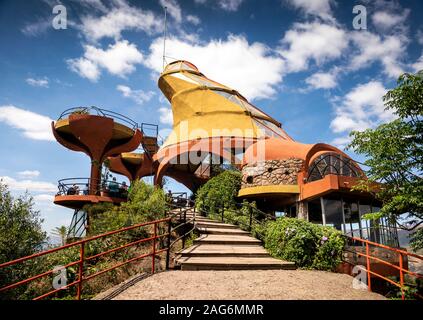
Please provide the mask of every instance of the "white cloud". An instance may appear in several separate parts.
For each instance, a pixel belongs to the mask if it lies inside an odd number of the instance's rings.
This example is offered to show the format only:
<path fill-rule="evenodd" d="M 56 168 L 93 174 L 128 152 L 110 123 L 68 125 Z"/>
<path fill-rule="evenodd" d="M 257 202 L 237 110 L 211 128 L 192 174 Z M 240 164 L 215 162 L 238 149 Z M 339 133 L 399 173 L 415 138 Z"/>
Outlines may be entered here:
<path fill-rule="evenodd" d="M 423 45 L 423 32 L 422 30 L 418 30 L 416 34 L 417 42 L 421 45 Z"/>
<path fill-rule="evenodd" d="M 100 70 L 97 64 L 85 58 L 80 57 L 82 58 L 75 59 L 71 59 L 67 60 L 68 65 L 71 70 L 77 73 L 82 77 L 86 78 L 94 82 L 97 81 L 100 76 Z"/>
<path fill-rule="evenodd" d="M 54 199 L 54 195 L 48 194 L 39 194 L 34 196 L 34 201 L 38 203 L 42 203 L 53 204 Z"/>
<path fill-rule="evenodd" d="M 413 64 L 411 66 L 415 72 L 417 72 L 421 70 L 423 70 L 423 53 L 418 60 Z"/>
<path fill-rule="evenodd" d="M 328 89 L 336 87 L 337 84 L 336 79 L 336 74 L 328 72 L 329 73 L 317 72 L 312 75 L 305 80 L 306 83 L 309 84 L 310 88 L 317 89 Z"/>
<path fill-rule="evenodd" d="M 103 38 L 113 38 L 117 40 L 121 38 L 121 33 L 125 30 L 129 30 L 144 31 L 148 34 L 153 34 L 161 31 L 163 27 L 162 18 L 157 16 L 152 11 L 145 11 L 139 8 L 130 6 L 124 1 L 116 1 L 117 6 L 109 10 L 106 15 L 98 16 L 89 15 L 81 18 L 82 24 L 81 30 L 89 41 L 97 41 Z"/>
<path fill-rule="evenodd" d="M 177 1 L 173 0 L 159 0 L 160 5 L 163 7 L 167 7 L 167 11 L 170 15 L 173 19 L 174 18 L 177 23 L 181 23 L 182 19 L 182 16 L 181 9 Z"/>
<path fill-rule="evenodd" d="M 0 180 L 3 180 L 4 183 L 8 185 L 9 189 L 13 191 L 18 191 L 41 192 L 56 192 L 58 187 L 54 184 L 49 182 L 40 181 L 26 180 L 17 180 L 11 177 L 7 176 L 0 176 Z"/>
<path fill-rule="evenodd" d="M 197 16 L 193 15 L 187 15 L 186 18 L 186 20 L 194 25 L 196 25 L 200 24 L 201 21 L 200 20 Z"/>
<path fill-rule="evenodd" d="M 331 4 L 334 0 L 312 0 L 314 1 L 306 0 L 285 0 L 294 7 L 301 10 L 308 15 L 317 16 L 325 20 L 335 20 L 332 16 Z"/>
<path fill-rule="evenodd" d="M 404 10 L 401 14 L 393 13 L 386 11 L 378 11 L 371 15 L 372 20 L 374 25 L 384 31 L 387 31 L 401 25 L 407 18 L 410 12 L 410 10 Z"/>
<path fill-rule="evenodd" d="M 41 173 L 37 170 L 24 170 L 26 171 L 22 171 L 18 172 L 18 175 L 24 178 L 35 178 L 39 176 L 40 174 Z"/>
<path fill-rule="evenodd" d="M 331 144 L 336 146 L 337 147 L 342 150 L 351 142 L 351 137 L 347 136 L 343 136 L 345 137 L 338 137 L 332 140 L 331 143 Z"/>
<path fill-rule="evenodd" d="M 84 48 L 85 52 L 83 57 L 76 59 L 70 59 L 67 61 L 69 66 L 72 71 L 76 72 L 81 76 L 87 78 L 92 81 L 96 81 L 100 76 L 100 68 L 104 68 L 110 73 L 122 77 L 133 72 L 136 68 L 135 65 L 141 63 L 143 59 L 143 55 L 137 48 L 135 44 L 130 43 L 126 40 L 118 41 L 111 45 L 110 44 L 106 50 L 89 45 L 85 45 Z"/>
<path fill-rule="evenodd" d="M 335 116 L 330 125 L 333 132 L 337 133 L 348 132 L 352 130 L 363 130 L 374 127 L 383 122 L 391 121 L 394 117 L 393 113 L 385 108 L 383 101 L 383 96 L 386 94 L 387 90 L 379 81 L 371 81 L 367 83 L 359 85 L 354 88 L 342 98 L 339 97 L 335 102 Z"/>
<path fill-rule="evenodd" d="M 53 120 L 48 117 L 26 110 L 18 108 L 14 106 L 10 105 L 4 105 L 0 107 L 0 122 L 3 122 L 12 127 L 18 129 L 22 131 L 23 135 L 31 139 L 38 140 L 42 140 L 53 141 L 54 139 L 53 135 L 51 131 L 51 123 Z"/>
<path fill-rule="evenodd" d="M 21 27 L 21 31 L 24 35 L 29 36 L 36 37 L 46 32 L 49 27 L 50 29 L 51 25 L 51 21 L 47 19 L 41 19 L 41 20 L 31 23 L 26 24 L 22 29 Z"/>
<path fill-rule="evenodd" d="M 123 85 L 118 85 L 116 89 L 121 92 L 124 97 L 132 99 L 135 102 L 140 105 L 141 105 L 145 102 L 149 101 L 154 95 L 155 93 L 152 91 L 145 92 L 142 90 L 134 90 L 127 86 Z"/>
<path fill-rule="evenodd" d="M 408 39 L 400 34 L 396 35 L 382 36 L 366 31 L 358 31 L 352 33 L 351 38 L 359 52 L 353 53 L 350 68 L 354 70 L 370 66 L 374 61 L 380 61 L 384 69 L 384 73 L 390 77 L 396 78 L 404 71 L 402 67 L 401 59 L 405 54 L 406 46 L 408 42 Z"/>
<path fill-rule="evenodd" d="M 164 107 L 160 107 L 162 108 L 159 108 L 160 117 L 160 121 L 161 123 L 166 124 L 172 125 L 173 123 L 173 118 L 172 111 L 170 108 Z"/>
<path fill-rule="evenodd" d="M 285 58 L 288 71 L 295 72 L 307 70 L 310 60 L 314 60 L 318 64 L 340 57 L 344 51 L 348 46 L 348 42 L 347 35 L 345 31 L 335 26 L 314 22 L 312 23 L 295 23 L 292 29 L 286 32 L 282 41 L 282 46 L 279 50 L 280 54 Z"/>
<path fill-rule="evenodd" d="M 245 0 L 218 0 L 218 4 L 220 8 L 226 11 L 237 11 L 240 6 L 243 2 Z"/>
<path fill-rule="evenodd" d="M 276 91 L 275 87 L 282 81 L 282 77 L 284 64 L 283 60 L 262 43 L 248 43 L 247 39 L 242 36 L 231 35 L 225 40 L 216 40 L 214 39 L 207 43 L 189 42 L 174 38 L 169 39 L 167 43 L 167 55 L 179 59 L 184 59 L 192 62 L 208 77 L 216 81 L 231 87 L 237 90 L 243 95 L 250 99 L 268 98 L 274 95 Z M 151 43 L 149 55 L 145 61 L 146 66 L 157 72 L 162 72 L 162 43 L 163 39 L 159 38 Z"/>
<path fill-rule="evenodd" d="M 48 88 L 49 86 L 49 82 L 47 78 L 33 79 L 35 78 L 27 78 L 26 81 L 29 85 L 37 87 L 41 87 Z"/>

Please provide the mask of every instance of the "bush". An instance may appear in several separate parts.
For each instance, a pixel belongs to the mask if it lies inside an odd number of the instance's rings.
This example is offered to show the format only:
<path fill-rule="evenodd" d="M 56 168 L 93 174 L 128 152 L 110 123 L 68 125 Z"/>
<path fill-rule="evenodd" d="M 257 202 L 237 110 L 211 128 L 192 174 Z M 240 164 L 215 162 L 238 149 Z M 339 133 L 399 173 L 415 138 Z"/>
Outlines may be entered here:
<path fill-rule="evenodd" d="M 279 218 L 275 221 L 267 222 L 265 234 L 265 247 L 273 257 L 295 262 L 298 267 L 330 271 L 334 271 L 341 261 L 345 241 L 341 232 L 331 227 L 326 227 L 294 218 Z"/>
<path fill-rule="evenodd" d="M 203 210 L 207 210 L 215 214 L 218 210 L 224 206 L 229 207 L 233 207 L 236 202 L 236 198 L 241 185 L 241 176 L 240 172 L 229 170 L 227 170 L 214 177 L 197 190 L 196 197 L 196 204 L 198 209 Z"/>

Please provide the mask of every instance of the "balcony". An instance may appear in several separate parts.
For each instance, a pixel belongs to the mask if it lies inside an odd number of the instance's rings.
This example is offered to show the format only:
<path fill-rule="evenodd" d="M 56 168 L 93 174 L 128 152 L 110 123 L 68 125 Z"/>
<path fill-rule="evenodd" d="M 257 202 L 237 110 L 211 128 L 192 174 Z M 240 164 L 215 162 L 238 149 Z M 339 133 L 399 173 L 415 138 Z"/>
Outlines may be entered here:
<path fill-rule="evenodd" d="M 96 187 L 90 191 L 90 178 L 67 178 L 58 181 L 58 191 L 55 196 L 54 203 L 68 208 L 77 209 L 81 209 L 84 205 L 89 204 L 102 203 L 106 202 L 116 204 L 127 201 L 128 191 L 128 186 L 124 183 L 119 183 L 115 181 L 104 180 L 94 184 Z"/>

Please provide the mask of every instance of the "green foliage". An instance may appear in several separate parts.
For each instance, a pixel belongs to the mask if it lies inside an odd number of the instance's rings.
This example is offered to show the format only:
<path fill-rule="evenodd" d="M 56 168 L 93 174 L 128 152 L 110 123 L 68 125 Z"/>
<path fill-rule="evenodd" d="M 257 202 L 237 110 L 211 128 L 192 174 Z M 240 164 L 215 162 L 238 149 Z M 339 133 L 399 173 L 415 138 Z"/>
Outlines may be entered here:
<path fill-rule="evenodd" d="M 362 132 L 355 131 L 351 132 L 352 141 L 349 146 L 356 152 L 366 157 L 365 165 L 371 167 L 367 173 L 369 179 L 362 182 L 356 189 L 368 191 L 374 182 L 382 182 L 383 186 L 376 196 L 381 200 L 383 205 L 379 215 L 391 218 L 406 213 L 415 225 L 423 219 L 423 192 L 422 169 L 423 163 L 422 159 L 423 151 L 422 145 L 423 137 L 423 125 L 422 121 L 423 111 L 423 70 L 415 74 L 404 74 L 399 78 L 397 87 L 387 93 L 384 97 L 386 109 L 391 111 L 399 118 L 389 123 L 383 124 L 374 129 L 368 129 Z M 415 239 L 414 244 L 416 249 L 423 248 L 421 241 Z M 419 233 L 415 236 L 419 239 Z"/>
<path fill-rule="evenodd" d="M 198 190 L 196 194 L 196 204 L 198 209 L 210 211 L 211 213 L 215 213 L 224 206 L 229 207 L 233 207 L 236 202 L 236 198 L 241 185 L 241 176 L 240 172 L 228 170 L 221 173 L 211 179 L 201 187 Z"/>
<path fill-rule="evenodd" d="M 341 233 L 332 227 L 326 227 L 308 222 L 307 221 L 293 218 L 279 218 L 275 221 L 267 222 L 265 236 L 265 247 L 272 256 L 286 260 L 295 262 L 298 267 L 334 271 L 341 261 L 345 241 Z"/>
<path fill-rule="evenodd" d="M 43 221 L 40 217 L 38 211 L 34 210 L 34 206 L 33 199 L 27 194 L 17 198 L 12 197 L 6 185 L 0 179 L 0 263 L 2 263 L 35 253 L 41 250 L 47 239 L 46 233 L 42 231 L 41 226 Z M 38 268 L 35 262 L 28 263 L 15 266 L 17 267 L 0 269 L 0 287 L 17 281 L 30 274 L 32 270 Z M 7 292 L 1 294 L 1 298 L 10 298 L 14 295 L 20 295 L 25 291 L 25 287 L 13 291 L 15 293 Z"/>

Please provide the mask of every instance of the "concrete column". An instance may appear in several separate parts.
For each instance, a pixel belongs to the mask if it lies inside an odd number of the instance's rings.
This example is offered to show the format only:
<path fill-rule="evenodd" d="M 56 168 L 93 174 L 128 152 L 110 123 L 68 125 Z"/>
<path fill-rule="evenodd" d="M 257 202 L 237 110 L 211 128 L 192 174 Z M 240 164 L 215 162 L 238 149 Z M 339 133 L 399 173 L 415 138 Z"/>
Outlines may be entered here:
<path fill-rule="evenodd" d="M 308 202 L 306 201 L 298 201 L 297 204 L 297 217 L 298 219 L 302 219 L 308 221 Z"/>

